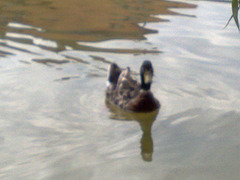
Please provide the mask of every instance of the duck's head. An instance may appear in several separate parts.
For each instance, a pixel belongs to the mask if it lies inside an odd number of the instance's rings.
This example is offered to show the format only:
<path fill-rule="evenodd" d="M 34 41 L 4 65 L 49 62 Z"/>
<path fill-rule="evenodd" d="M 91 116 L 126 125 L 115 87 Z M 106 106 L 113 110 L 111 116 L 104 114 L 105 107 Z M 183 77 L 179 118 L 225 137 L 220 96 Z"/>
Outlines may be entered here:
<path fill-rule="evenodd" d="M 109 67 L 108 72 L 108 78 L 107 76 L 108 81 L 112 84 L 117 84 L 118 78 L 121 72 L 121 70 L 117 64 L 116 63 L 112 63 Z"/>
<path fill-rule="evenodd" d="M 151 85 L 152 81 L 153 73 L 153 69 L 152 64 L 149 60 L 145 60 L 142 65 L 140 69 L 141 83 L 141 89 L 146 90 L 150 90 Z"/>

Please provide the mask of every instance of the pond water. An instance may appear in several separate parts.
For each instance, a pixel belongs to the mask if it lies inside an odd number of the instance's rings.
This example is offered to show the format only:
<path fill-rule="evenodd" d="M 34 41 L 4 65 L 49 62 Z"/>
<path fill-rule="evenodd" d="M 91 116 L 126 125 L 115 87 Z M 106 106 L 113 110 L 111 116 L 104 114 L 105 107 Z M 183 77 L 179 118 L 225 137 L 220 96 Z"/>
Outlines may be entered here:
<path fill-rule="evenodd" d="M 231 4 L 227 2 L 185 1 L 171 2 L 152 0 L 104 0 L 101 5 L 96 1 L 85 0 L 81 1 L 35 1 L 26 0 L 18 2 L 12 0 L 0 2 L 1 13 L 0 20 L 0 90 L 0 179 L 162 179 L 166 180 L 207 179 L 223 179 L 234 180 L 240 178 L 240 85 L 240 65 L 239 60 L 240 48 L 240 36 L 233 21 L 226 29 L 222 29 L 231 15 Z M 155 73 L 152 91 L 162 104 L 160 111 L 149 114 L 118 113 L 106 107 L 104 98 L 107 70 L 110 62 L 116 62 L 122 67 L 130 66 L 137 79 L 140 65 L 146 58 L 152 61 Z"/>

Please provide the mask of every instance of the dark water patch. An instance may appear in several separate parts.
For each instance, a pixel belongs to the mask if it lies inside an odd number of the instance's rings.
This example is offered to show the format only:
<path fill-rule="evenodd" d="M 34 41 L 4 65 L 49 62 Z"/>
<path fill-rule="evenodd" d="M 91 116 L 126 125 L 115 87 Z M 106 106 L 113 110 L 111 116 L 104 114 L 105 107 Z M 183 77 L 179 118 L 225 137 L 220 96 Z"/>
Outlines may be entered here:
<path fill-rule="evenodd" d="M 5 38 L 9 40 L 21 43 L 26 44 L 32 44 L 33 42 L 33 40 L 29 39 L 28 39 L 25 37 L 13 37 L 9 35 L 13 33 L 9 32 L 8 33 L 7 32 L 5 36 L 7 36 Z M 14 33 L 15 35 L 15 32 Z"/>
<path fill-rule="evenodd" d="M 93 72 L 89 72 L 87 75 L 87 77 L 94 78 L 100 77 L 104 77 L 106 76 L 99 73 Z"/>
<path fill-rule="evenodd" d="M 62 64 L 69 63 L 69 61 L 67 60 L 63 60 L 49 59 L 32 59 L 32 61 L 43 64 L 47 65 L 52 64 Z"/>
<path fill-rule="evenodd" d="M 26 50 L 28 49 L 24 47 L 24 45 L 12 43 L 14 44 L 12 45 L 5 44 L 3 47 L 9 48 L 13 50 L 15 50 L 26 53 L 34 55 L 41 55 L 38 53 L 34 52 L 30 50 Z M 22 47 L 19 47 L 20 46 Z"/>
<path fill-rule="evenodd" d="M 80 63 L 89 64 L 90 64 L 90 63 L 84 60 L 83 60 L 80 58 L 75 57 L 67 55 L 62 55 L 65 57 L 70 61 L 75 61 Z"/>
<path fill-rule="evenodd" d="M 180 91 L 186 93 L 190 95 L 195 96 L 201 98 L 199 97 L 204 97 L 202 95 L 196 92 L 195 92 L 181 88 L 179 88 Z"/>
<path fill-rule="evenodd" d="M 7 55 L 15 55 L 13 53 L 1 50 L 0 49 L 0 54 L 3 58 L 4 57 Z"/>
<path fill-rule="evenodd" d="M 107 68 L 102 67 L 94 65 L 92 66 L 99 70 L 106 72 L 107 72 Z"/>
<path fill-rule="evenodd" d="M 58 47 L 57 43 L 53 41 L 40 38 L 33 36 L 30 34 L 26 34 L 15 32 L 7 32 L 6 34 L 6 38 L 8 38 L 10 40 L 14 40 L 19 43 L 26 44 L 33 44 L 38 46 L 44 49 L 53 51 L 57 49 Z"/>
<path fill-rule="evenodd" d="M 80 78 L 80 76 L 72 76 L 70 77 L 63 77 L 59 79 L 54 80 L 56 81 L 63 81 L 75 79 Z"/>
<path fill-rule="evenodd" d="M 104 62 L 104 63 L 111 64 L 112 62 L 107 60 L 103 57 L 91 55 L 89 56 L 92 57 L 93 60 Z"/>
<path fill-rule="evenodd" d="M 208 89 L 201 89 L 204 93 L 205 96 L 208 96 L 216 99 L 223 100 L 229 100 L 228 96 L 223 92 L 219 90 L 211 88 L 206 88 Z"/>
<path fill-rule="evenodd" d="M 31 63 L 27 61 L 23 60 L 19 60 L 20 63 L 29 64 L 30 66 Z"/>
<path fill-rule="evenodd" d="M 100 48 L 92 47 L 88 46 L 78 45 L 80 50 L 87 51 L 103 52 L 108 53 L 125 54 L 134 54 L 138 55 L 139 54 L 158 54 L 162 52 L 158 50 L 154 50 L 140 49 L 117 49 L 111 48 L 113 49 L 105 48 Z"/>

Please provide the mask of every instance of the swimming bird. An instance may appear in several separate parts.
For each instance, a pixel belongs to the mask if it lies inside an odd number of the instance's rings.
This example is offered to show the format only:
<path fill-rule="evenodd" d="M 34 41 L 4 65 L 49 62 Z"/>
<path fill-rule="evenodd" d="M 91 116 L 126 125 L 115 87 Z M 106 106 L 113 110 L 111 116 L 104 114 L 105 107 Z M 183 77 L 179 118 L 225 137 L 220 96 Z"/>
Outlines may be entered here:
<path fill-rule="evenodd" d="M 106 92 L 106 102 L 119 107 L 124 110 L 136 112 L 150 112 L 160 108 L 160 104 L 158 100 L 154 96 L 150 89 L 151 87 L 153 75 L 154 71 L 153 70 L 152 64 L 148 59 L 141 64 L 140 73 L 141 83 L 140 83 L 133 79 L 131 75 L 131 71 L 129 67 L 123 70 L 115 63 L 111 64 L 108 71 L 108 86 Z"/>

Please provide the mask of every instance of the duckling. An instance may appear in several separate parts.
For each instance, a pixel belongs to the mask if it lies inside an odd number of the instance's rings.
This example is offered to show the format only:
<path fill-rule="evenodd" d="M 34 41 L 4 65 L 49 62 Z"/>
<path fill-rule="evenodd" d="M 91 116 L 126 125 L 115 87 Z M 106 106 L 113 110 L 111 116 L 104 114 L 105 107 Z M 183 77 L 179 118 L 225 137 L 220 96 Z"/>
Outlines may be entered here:
<path fill-rule="evenodd" d="M 120 107 L 121 109 L 136 112 L 150 112 L 160 108 L 160 104 L 158 100 L 154 97 L 152 92 L 150 91 L 152 80 L 153 74 L 153 70 L 152 63 L 146 59 L 143 63 L 140 69 L 141 84 L 139 83 L 131 77 L 131 71 L 128 66 L 125 70 L 121 70 L 121 74 L 119 74 L 119 68 L 115 69 L 116 64 L 111 64 L 109 70 L 108 77 L 111 88 L 107 88 L 106 95 L 109 102 L 115 105 Z M 116 77 L 118 77 L 117 84 L 116 83 Z M 109 80 L 114 79 L 114 82 Z"/>

